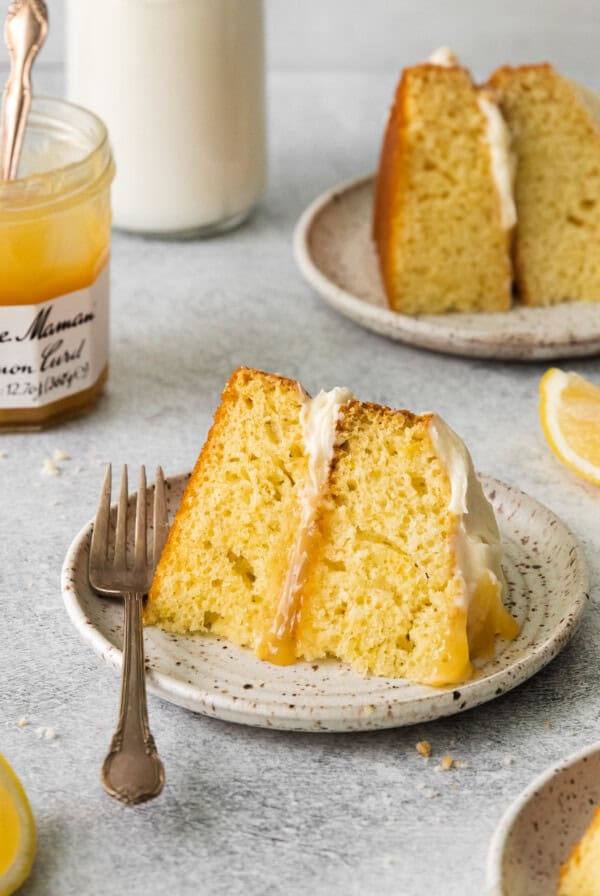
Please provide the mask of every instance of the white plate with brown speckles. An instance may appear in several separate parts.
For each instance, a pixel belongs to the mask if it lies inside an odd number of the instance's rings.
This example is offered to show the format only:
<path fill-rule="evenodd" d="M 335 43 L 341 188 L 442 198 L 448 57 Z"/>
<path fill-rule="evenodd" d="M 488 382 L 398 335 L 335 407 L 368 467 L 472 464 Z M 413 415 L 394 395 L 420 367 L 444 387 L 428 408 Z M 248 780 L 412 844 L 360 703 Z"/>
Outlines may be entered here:
<path fill-rule="evenodd" d="M 539 776 L 511 805 L 498 825 L 489 850 L 487 876 L 489 896 L 556 896 L 560 865 L 565 862 L 574 846 L 580 839 L 593 817 L 595 806 L 600 806 L 600 743 L 596 743 L 560 762 Z"/>
<path fill-rule="evenodd" d="M 530 497 L 498 481 L 487 478 L 482 481 L 496 513 L 505 546 L 505 571 L 509 585 L 508 607 L 520 623 L 521 633 L 514 642 L 497 641 L 496 656 L 479 667 L 470 681 L 457 687 L 433 688 L 398 679 L 363 676 L 333 660 L 279 667 L 258 660 L 250 650 L 240 649 L 216 637 L 175 635 L 153 627 L 145 630 L 148 690 L 187 709 L 225 720 L 265 727 L 305 731 L 356 731 L 409 725 L 460 712 L 508 691 L 538 671 L 560 651 L 575 630 L 585 606 L 588 577 L 584 554 L 569 530 L 553 513 Z M 75 538 L 67 554 L 62 571 L 62 591 L 68 615 L 88 645 L 110 665 L 118 670 L 122 662 L 122 604 L 98 597 L 89 587 L 87 570 L 92 521 Z M 189 473 L 167 479 L 169 512 L 172 519 L 179 504 Z"/>
<path fill-rule="evenodd" d="M 294 238 L 295 257 L 302 274 L 328 304 L 363 327 L 398 341 L 447 354 L 501 360 L 537 361 L 590 356 L 600 353 L 600 302 L 567 302 L 545 308 L 516 306 L 506 312 L 478 314 L 447 314 L 410 316 L 397 313 L 389 308 L 381 280 L 371 234 L 374 176 L 369 176 L 343 184 L 321 195 L 304 212 L 297 225 Z"/>

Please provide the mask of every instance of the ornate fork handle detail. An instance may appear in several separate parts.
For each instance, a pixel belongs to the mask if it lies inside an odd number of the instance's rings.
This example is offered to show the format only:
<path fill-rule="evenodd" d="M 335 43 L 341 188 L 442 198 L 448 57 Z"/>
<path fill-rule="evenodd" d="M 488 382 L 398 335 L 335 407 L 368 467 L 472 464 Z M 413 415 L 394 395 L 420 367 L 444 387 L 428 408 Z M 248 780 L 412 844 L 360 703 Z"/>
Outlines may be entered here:
<path fill-rule="evenodd" d="M 157 796 L 162 790 L 164 783 L 164 769 L 156 750 L 154 740 L 149 729 L 146 698 L 142 618 L 143 595 L 139 593 L 124 593 L 125 617 L 123 663 L 120 710 L 117 728 L 102 768 L 102 781 L 105 788 L 111 795 L 128 804 L 139 803 Z"/>

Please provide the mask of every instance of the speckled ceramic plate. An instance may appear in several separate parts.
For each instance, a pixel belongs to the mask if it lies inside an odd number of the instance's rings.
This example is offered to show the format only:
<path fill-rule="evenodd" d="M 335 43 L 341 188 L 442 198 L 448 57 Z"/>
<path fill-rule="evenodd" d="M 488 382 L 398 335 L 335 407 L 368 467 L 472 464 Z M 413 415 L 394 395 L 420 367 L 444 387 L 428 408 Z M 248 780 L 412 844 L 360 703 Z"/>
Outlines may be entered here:
<path fill-rule="evenodd" d="M 530 361 L 587 356 L 600 353 L 600 303 L 570 302 L 546 308 L 515 307 L 507 312 L 492 314 L 451 314 L 408 316 L 394 312 L 388 308 L 371 237 L 372 209 L 374 178 L 370 176 L 340 186 L 323 194 L 307 208 L 297 225 L 294 240 L 295 257 L 302 273 L 323 299 L 341 313 L 362 326 L 395 340 L 444 353 L 482 358 Z"/>
<path fill-rule="evenodd" d="M 500 695 L 531 676 L 552 659 L 571 637 L 584 608 L 587 584 L 586 566 L 582 551 L 565 525 L 551 511 L 517 490 L 489 478 L 483 483 L 499 520 L 506 551 L 504 567 L 510 587 L 509 606 L 521 625 L 521 635 L 513 642 L 498 642 L 496 657 L 483 665 L 469 682 L 458 687 L 436 688 L 412 684 L 406 681 L 362 676 L 333 660 L 280 667 L 261 662 L 250 652 L 211 636 L 179 636 L 149 627 L 144 633 L 150 692 L 194 711 L 228 720 L 259 726 L 308 731 L 354 731 L 408 725 L 459 712 Z M 89 588 L 87 573 L 89 544 L 92 526 L 90 521 L 73 541 L 63 565 L 62 590 L 68 614 L 87 644 L 109 664 L 118 669 L 122 661 L 122 604 L 97 597 Z M 179 504 L 188 475 L 168 479 L 168 499 L 171 518 Z"/>
<path fill-rule="evenodd" d="M 596 743 L 552 767 L 535 780 L 514 802 L 503 817 L 492 840 L 488 857 L 488 896 L 556 896 L 559 869 L 591 821 L 595 806 L 600 805 L 600 743 Z"/>

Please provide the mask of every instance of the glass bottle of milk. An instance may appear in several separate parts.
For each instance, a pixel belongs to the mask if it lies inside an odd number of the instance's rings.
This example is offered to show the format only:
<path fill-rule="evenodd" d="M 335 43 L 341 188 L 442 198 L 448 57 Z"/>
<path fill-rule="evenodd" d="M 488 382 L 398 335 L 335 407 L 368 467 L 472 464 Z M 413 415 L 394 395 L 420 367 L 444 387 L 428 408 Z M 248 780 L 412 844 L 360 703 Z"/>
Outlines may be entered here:
<path fill-rule="evenodd" d="M 232 228 L 248 216 L 264 189 L 266 172 L 263 11 L 263 0 L 67 0 L 67 86 L 69 99 L 94 110 L 107 124 L 118 171 L 112 194 L 115 226 L 144 234 L 180 237 L 209 235 Z"/>

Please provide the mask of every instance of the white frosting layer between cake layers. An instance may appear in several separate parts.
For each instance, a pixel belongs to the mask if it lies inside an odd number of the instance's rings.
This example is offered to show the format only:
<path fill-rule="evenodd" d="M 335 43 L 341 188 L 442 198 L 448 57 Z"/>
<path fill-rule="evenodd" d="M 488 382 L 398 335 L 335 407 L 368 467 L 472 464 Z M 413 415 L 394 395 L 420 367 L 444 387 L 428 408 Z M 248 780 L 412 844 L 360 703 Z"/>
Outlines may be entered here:
<path fill-rule="evenodd" d="M 515 159 L 511 149 L 510 132 L 497 104 L 485 91 L 481 90 L 478 93 L 478 105 L 486 120 L 486 140 L 490 148 L 492 172 L 500 202 L 501 224 L 504 229 L 508 230 L 515 226 L 517 219 L 516 207 L 514 200 Z"/>
<path fill-rule="evenodd" d="M 500 534 L 492 506 L 485 496 L 475 472 L 470 454 L 459 437 L 439 415 L 433 415 L 430 432 L 436 454 L 447 472 L 451 487 L 450 511 L 457 516 L 457 527 L 454 537 L 457 571 L 465 586 L 462 605 L 466 610 L 484 575 L 488 572 L 500 584 L 503 596 L 506 592 L 506 584 L 501 564 L 503 552 Z"/>
<path fill-rule="evenodd" d="M 296 538 L 293 545 L 272 631 L 274 638 L 281 641 L 292 637 L 300 609 L 299 596 L 305 577 L 305 569 L 316 520 L 320 497 L 327 480 L 334 448 L 337 422 L 341 407 L 354 397 L 348 389 L 337 387 L 329 392 L 322 391 L 312 399 L 302 391 L 302 406 L 300 414 L 305 450 L 308 457 L 308 479 L 299 494 L 300 516 Z"/>
<path fill-rule="evenodd" d="M 305 504 L 318 495 L 326 481 L 334 447 L 336 425 L 341 406 L 354 398 L 348 389 L 336 387 L 328 392 L 322 391 L 312 399 L 306 396 L 300 415 L 305 446 L 309 461 L 309 480 L 302 499 Z"/>

